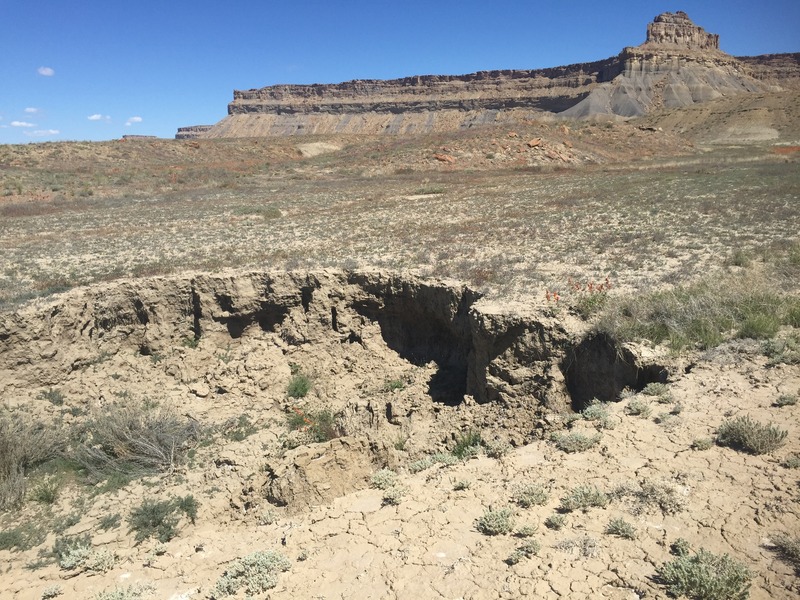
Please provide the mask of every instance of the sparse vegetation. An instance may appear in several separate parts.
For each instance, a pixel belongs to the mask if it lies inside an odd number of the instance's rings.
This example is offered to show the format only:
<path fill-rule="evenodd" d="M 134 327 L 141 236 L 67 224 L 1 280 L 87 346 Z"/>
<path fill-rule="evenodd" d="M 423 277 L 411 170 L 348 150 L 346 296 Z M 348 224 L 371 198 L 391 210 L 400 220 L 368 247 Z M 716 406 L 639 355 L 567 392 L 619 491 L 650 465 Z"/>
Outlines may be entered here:
<path fill-rule="evenodd" d="M 137 507 L 132 510 L 128 520 L 131 532 L 135 532 L 135 542 L 140 543 L 151 536 L 161 542 L 167 542 L 177 536 L 181 513 L 187 517 L 191 523 L 195 522 L 197 514 L 197 503 L 192 494 L 184 497 L 167 500 L 157 501 L 146 499 Z"/>
<path fill-rule="evenodd" d="M 798 401 L 798 396 L 793 394 L 784 394 L 779 396 L 775 402 L 775 406 L 779 408 L 796 405 Z"/>
<path fill-rule="evenodd" d="M 561 498 L 561 502 L 558 509 L 562 512 L 572 512 L 578 510 L 586 511 L 590 508 L 605 508 L 609 502 L 609 496 L 595 487 L 590 485 L 581 485 L 572 489 L 568 494 Z"/>
<path fill-rule="evenodd" d="M 295 373 L 291 379 L 287 387 L 287 394 L 290 398 L 299 399 L 304 398 L 310 391 L 313 385 L 311 379 L 306 375 L 302 373 Z"/>
<path fill-rule="evenodd" d="M 370 481 L 371 487 L 383 490 L 393 487 L 396 483 L 397 479 L 397 474 L 390 469 L 385 468 L 376 472 L 371 476 Z"/>
<path fill-rule="evenodd" d="M 131 585 L 106 591 L 99 593 L 92 597 L 92 600 L 139 600 L 150 597 L 156 590 L 155 585 L 148 583 L 137 583 Z"/>
<path fill-rule="evenodd" d="M 26 496 L 26 475 L 32 468 L 56 457 L 64 446 L 64 437 L 59 429 L 21 415 L 10 415 L 0 412 L 0 511 L 19 505 Z"/>
<path fill-rule="evenodd" d="M 286 557 L 279 553 L 271 551 L 258 551 L 237 560 L 230 564 L 224 573 L 217 581 L 212 591 L 212 597 L 216 599 L 235 595 L 241 590 L 249 596 L 260 594 L 276 586 L 279 574 L 291 569 L 291 562 Z"/>
<path fill-rule="evenodd" d="M 637 416 L 643 418 L 647 418 L 652 414 L 652 409 L 649 403 L 636 397 L 628 402 L 624 409 L 625 414 L 632 416 Z"/>
<path fill-rule="evenodd" d="M 514 518 L 513 511 L 509 508 L 494 509 L 490 508 L 485 511 L 483 515 L 476 520 L 475 524 L 476 530 L 488 536 L 503 535 L 510 533 L 514 527 Z"/>
<path fill-rule="evenodd" d="M 768 454 L 773 452 L 782 446 L 785 442 L 788 432 L 772 425 L 765 425 L 754 420 L 747 416 L 741 416 L 723 422 L 717 430 L 717 444 L 744 451 L 755 455 Z"/>
<path fill-rule="evenodd" d="M 626 539 L 636 539 L 636 528 L 631 524 L 621 518 L 614 518 L 606 525 L 605 533 Z"/>
<path fill-rule="evenodd" d="M 669 594 L 675 597 L 683 596 L 697 600 L 746 600 L 749 596 L 749 589 L 752 575 L 745 566 L 726 554 L 716 555 L 701 548 L 695 555 L 683 554 L 657 568 L 657 579 L 666 586 Z"/>
<path fill-rule="evenodd" d="M 536 484 L 517 484 L 512 491 L 512 499 L 515 503 L 524 508 L 528 508 L 532 506 L 543 505 L 548 501 L 549 496 L 549 492 L 544 486 Z"/>
<path fill-rule="evenodd" d="M 117 474 L 133 477 L 156 472 L 169 472 L 184 461 L 187 452 L 198 439 L 199 428 L 196 422 L 182 418 L 171 408 L 146 402 L 131 401 L 124 404 L 113 404 L 97 412 L 87 425 L 88 436 L 77 451 L 78 460 L 95 481 L 102 481 Z"/>
<path fill-rule="evenodd" d="M 589 436 L 579 432 L 572 432 L 563 434 L 555 433 L 551 435 L 551 439 L 555 444 L 558 449 L 564 452 L 569 453 L 583 452 L 590 449 L 596 445 L 601 438 L 600 434 Z"/>
<path fill-rule="evenodd" d="M 562 529 L 566 524 L 566 519 L 565 515 L 561 514 L 555 514 L 547 517 L 544 522 L 544 525 L 549 529 L 557 531 Z"/>
<path fill-rule="evenodd" d="M 665 404 L 672 401 L 672 394 L 667 384 L 655 382 L 650 382 L 642 390 L 642 394 L 648 396 L 653 397 L 658 403 Z"/>
<path fill-rule="evenodd" d="M 694 450 L 700 451 L 704 451 L 710 449 L 713 445 L 713 440 L 710 438 L 699 438 L 692 441 L 691 448 Z"/>
<path fill-rule="evenodd" d="M 787 533 L 783 532 L 777 534 L 772 537 L 772 544 L 775 550 L 786 563 L 794 567 L 797 573 L 800 574 L 800 536 L 796 535 L 793 536 Z"/>
<path fill-rule="evenodd" d="M 535 556 L 541 549 L 541 544 L 535 540 L 530 540 L 518 547 L 505 561 L 510 566 L 514 565 L 520 562 L 521 560 Z"/>
<path fill-rule="evenodd" d="M 382 505 L 387 506 L 395 506 L 401 503 L 407 492 L 406 488 L 399 486 L 393 486 L 385 489 L 382 498 Z"/>
<path fill-rule="evenodd" d="M 456 443 L 452 453 L 456 458 L 463 460 L 467 459 L 478 454 L 482 441 L 480 433 L 472 430 L 470 430 L 462 434 L 459 434 L 456 438 Z"/>

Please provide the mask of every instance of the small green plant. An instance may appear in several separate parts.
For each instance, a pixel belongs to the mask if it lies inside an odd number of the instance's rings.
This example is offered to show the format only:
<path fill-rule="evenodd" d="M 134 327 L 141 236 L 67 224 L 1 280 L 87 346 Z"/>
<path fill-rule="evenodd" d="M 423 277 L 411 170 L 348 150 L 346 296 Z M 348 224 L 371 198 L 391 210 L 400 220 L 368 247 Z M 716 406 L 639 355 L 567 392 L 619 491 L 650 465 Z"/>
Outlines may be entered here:
<path fill-rule="evenodd" d="M 393 379 L 385 382 L 383 389 L 385 392 L 389 392 L 398 391 L 404 389 L 406 384 L 402 379 Z"/>
<path fill-rule="evenodd" d="M 194 524 L 197 513 L 197 502 L 191 494 L 186 497 L 160 501 L 145 499 L 142 504 L 132 510 L 128 520 L 131 532 L 135 532 L 135 540 L 137 544 L 152 536 L 161 542 L 167 542 L 175 537 L 178 532 L 177 528 L 181 512 Z"/>
<path fill-rule="evenodd" d="M 535 540 L 530 540 L 516 549 L 504 562 L 510 565 L 514 565 L 518 563 L 523 559 L 530 558 L 538 554 L 541 549 L 541 544 Z"/>
<path fill-rule="evenodd" d="M 291 379 L 287 387 L 287 395 L 291 398 L 298 399 L 303 398 L 308 394 L 312 387 L 312 382 L 309 377 L 301 373 L 296 373 Z"/>
<path fill-rule="evenodd" d="M 669 594 L 676 597 L 684 596 L 698 600 L 746 600 L 749 596 L 749 589 L 752 575 L 745 566 L 726 554 L 716 555 L 701 548 L 695 555 L 686 554 L 662 565 L 657 570 L 657 579 L 666 587 Z"/>
<path fill-rule="evenodd" d="M 775 337 L 779 330 L 781 325 L 781 320 L 778 315 L 765 313 L 759 313 L 747 316 L 741 324 L 736 336 L 740 338 L 763 339 L 769 339 Z"/>
<path fill-rule="evenodd" d="M 586 558 L 594 557 L 597 554 L 599 546 L 597 539 L 589 535 L 585 535 L 578 538 L 563 540 L 554 545 L 555 548 L 570 553 L 574 550 L 577 550 L 580 556 Z"/>
<path fill-rule="evenodd" d="M 593 399 L 591 403 L 581 412 L 583 419 L 590 421 L 604 421 L 609 419 L 609 412 L 607 406 L 603 403 L 596 399 Z"/>
<path fill-rule="evenodd" d="M 195 349 L 198 347 L 200 340 L 197 336 L 184 336 L 181 340 L 181 346 L 191 349 Z"/>
<path fill-rule="evenodd" d="M 788 432 L 771 425 L 764 425 L 752 419 L 748 415 L 724 421 L 717 430 L 717 444 L 744 451 L 755 455 L 768 454 L 773 452 L 782 446 L 785 442 Z"/>
<path fill-rule="evenodd" d="M 461 491 L 468 490 L 471 486 L 471 481 L 467 480 L 459 480 L 454 483 L 453 488 L 454 491 Z"/>
<path fill-rule="evenodd" d="M 47 478 L 31 490 L 30 497 L 37 502 L 44 504 L 51 505 L 55 503 L 58 497 L 61 487 L 61 481 L 57 478 Z"/>
<path fill-rule="evenodd" d="M 649 403 L 637 398 L 632 399 L 624 409 L 625 414 L 632 416 L 637 416 L 643 418 L 647 418 L 652 414 L 652 409 Z"/>
<path fill-rule="evenodd" d="M 511 447 L 509 443 L 501 440 L 484 440 L 483 445 L 486 455 L 490 458 L 498 459 L 507 454 Z"/>
<path fill-rule="evenodd" d="M 340 428 L 337 424 L 337 415 L 328 409 L 324 409 L 317 411 L 305 411 L 298 407 L 294 407 L 287 417 L 287 425 L 291 431 L 305 431 L 312 442 L 324 442 L 336 438 L 341 437 L 342 433 Z"/>
<path fill-rule="evenodd" d="M 528 538 L 534 535 L 538 530 L 538 526 L 530 525 L 529 524 L 521 527 L 516 530 L 514 534 L 516 537 L 523 538 Z"/>
<path fill-rule="evenodd" d="M 642 394 L 654 398 L 657 403 L 664 404 L 671 402 L 672 398 L 672 394 L 667 384 L 656 382 L 651 382 L 642 389 Z"/>
<path fill-rule="evenodd" d="M 0 550 L 19 551 L 26 551 L 41 544 L 45 541 L 47 533 L 45 529 L 38 524 L 28 521 L 14 527 L 0 531 Z"/>
<path fill-rule="evenodd" d="M 237 442 L 242 441 L 251 435 L 257 432 L 258 428 L 255 424 L 251 422 L 249 414 L 243 413 L 237 417 L 227 420 L 221 427 L 221 431 L 226 439 Z"/>
<path fill-rule="evenodd" d="M 556 531 L 561 530 L 566 524 L 566 516 L 561 514 L 549 515 L 545 520 L 544 524 L 547 528 Z"/>
<path fill-rule="evenodd" d="M 561 434 L 555 433 L 551 435 L 551 439 L 559 450 L 568 453 L 582 452 L 590 449 L 596 445 L 601 439 L 601 435 L 587 436 L 579 432 L 569 432 L 571 433 Z"/>
<path fill-rule="evenodd" d="M 456 444 L 452 452 L 453 455 L 459 459 L 464 460 L 477 455 L 480 449 L 481 443 L 481 433 L 471 430 L 470 430 L 462 434 L 459 434 L 456 438 Z"/>
<path fill-rule="evenodd" d="M 400 504 L 407 492 L 406 488 L 399 486 L 394 486 L 385 489 L 382 498 L 382 505 L 387 506 L 395 506 Z"/>
<path fill-rule="evenodd" d="M 796 469 L 800 468 L 800 453 L 793 453 L 788 455 L 781 464 L 785 468 L 792 469 Z"/>
<path fill-rule="evenodd" d="M 101 592 L 93 596 L 92 600 L 140 600 L 148 597 L 155 593 L 156 588 L 153 584 L 147 583 L 137 583 L 125 587 L 112 589 L 112 590 Z"/>
<path fill-rule="evenodd" d="M 536 484 L 517 484 L 512 491 L 512 499 L 515 503 L 524 508 L 528 508 L 532 506 L 543 505 L 548 501 L 549 496 L 549 492 L 544 486 Z"/>
<path fill-rule="evenodd" d="M 514 529 L 514 518 L 512 509 L 504 508 L 495 510 L 490 508 L 485 511 L 484 514 L 475 521 L 475 527 L 480 533 L 490 536 L 509 534 Z"/>
<path fill-rule="evenodd" d="M 60 406 L 64 404 L 65 398 L 62 392 L 57 389 L 53 388 L 49 388 L 48 390 L 43 391 L 39 394 L 39 398 L 48 401 L 52 404 L 56 406 Z"/>
<path fill-rule="evenodd" d="M 636 539 L 636 528 L 631 524 L 621 518 L 613 518 L 608 524 L 605 530 L 605 533 L 626 539 Z"/>
<path fill-rule="evenodd" d="M 609 496 L 595 487 L 590 485 L 582 485 L 574 488 L 565 496 L 561 498 L 561 502 L 558 508 L 559 512 L 572 512 L 576 510 L 581 510 L 586 511 L 590 508 L 605 508 L 609 502 Z"/>
<path fill-rule="evenodd" d="M 63 594 L 63 590 L 61 586 L 57 584 L 49 586 L 43 590 L 41 596 L 41 600 L 48 600 L 56 597 Z"/>
<path fill-rule="evenodd" d="M 691 551 L 691 548 L 689 543 L 686 539 L 682 538 L 677 538 L 670 546 L 670 553 L 674 555 L 680 557 L 685 557 L 689 555 Z"/>
<path fill-rule="evenodd" d="M 713 440 L 710 438 L 699 438 L 692 441 L 691 447 L 693 450 L 700 451 L 704 451 L 710 449 L 713 445 Z"/>
<path fill-rule="evenodd" d="M 98 523 L 97 528 L 102 531 L 106 531 L 111 529 L 115 529 L 119 527 L 121 523 L 121 517 L 120 513 L 115 513 L 103 516 Z"/>
<path fill-rule="evenodd" d="M 393 487 L 396 483 L 397 479 L 397 474 L 389 468 L 384 468 L 372 474 L 370 481 L 371 487 L 383 490 Z"/>
<path fill-rule="evenodd" d="M 259 594 L 277 586 L 279 573 L 290 570 L 291 562 L 286 557 L 279 553 L 271 551 L 258 551 L 241 558 L 230 564 L 224 573 L 217 581 L 212 592 L 212 597 L 217 598 L 236 595 L 241 589 L 249 596 Z"/>
<path fill-rule="evenodd" d="M 791 394 L 785 394 L 778 397 L 774 404 L 774 406 L 781 408 L 783 407 L 796 405 L 798 401 L 798 396 Z"/>

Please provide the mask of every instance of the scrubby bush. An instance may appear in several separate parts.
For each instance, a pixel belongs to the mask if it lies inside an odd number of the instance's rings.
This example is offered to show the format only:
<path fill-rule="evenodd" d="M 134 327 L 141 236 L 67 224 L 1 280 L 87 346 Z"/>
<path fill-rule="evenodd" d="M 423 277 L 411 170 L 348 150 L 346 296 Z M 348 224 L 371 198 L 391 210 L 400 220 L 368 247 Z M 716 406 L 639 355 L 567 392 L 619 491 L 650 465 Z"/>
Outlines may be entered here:
<path fill-rule="evenodd" d="M 382 505 L 387 506 L 395 506 L 400 504 L 407 492 L 406 488 L 399 486 L 394 486 L 385 489 L 382 499 Z"/>
<path fill-rule="evenodd" d="M 635 398 L 630 401 L 624 409 L 625 413 L 632 416 L 638 416 L 642 418 L 648 418 L 652 412 L 652 409 L 648 402 Z"/>
<path fill-rule="evenodd" d="M 551 435 L 551 439 L 555 444 L 558 449 L 564 452 L 569 453 L 583 452 L 591 448 L 597 444 L 601 438 L 600 434 L 592 436 L 587 436 L 579 432 L 569 432 L 571 433 L 561 434 L 555 433 Z"/>
<path fill-rule="evenodd" d="M 583 485 L 575 487 L 565 496 L 561 498 L 561 502 L 559 506 L 559 511 L 564 512 L 571 512 L 577 510 L 587 510 L 594 507 L 601 508 L 605 508 L 608 504 L 609 500 L 609 496 L 595 487 L 590 485 Z"/>
<path fill-rule="evenodd" d="M 462 460 L 472 457 L 478 454 L 481 446 L 481 434 L 473 430 L 460 434 L 456 438 L 456 445 L 452 451 L 452 455 Z"/>
<path fill-rule="evenodd" d="M 65 439 L 61 431 L 40 421 L 35 421 L 23 415 L 0 413 L 0 510 L 5 510 L 21 504 L 26 495 L 26 474 L 36 466 L 56 457 L 64 447 Z"/>
<path fill-rule="evenodd" d="M 608 524 L 605 530 L 605 533 L 627 539 L 635 539 L 636 535 L 636 528 L 631 524 L 621 518 L 613 518 Z"/>
<path fill-rule="evenodd" d="M 795 569 L 800 574 L 800 536 L 793 536 L 786 533 L 778 533 L 773 538 L 773 546 L 783 560 L 795 568 Z"/>
<path fill-rule="evenodd" d="M 276 586 L 279 574 L 290 569 L 291 563 L 287 558 L 278 552 L 270 551 L 258 551 L 239 559 L 230 564 L 224 573 L 218 580 L 212 591 L 212 598 L 216 599 L 237 594 L 241 589 L 248 595 L 260 594 Z"/>
<path fill-rule="evenodd" d="M 531 557 L 537 555 L 541 548 L 541 544 L 535 540 L 529 540 L 524 544 L 517 548 L 505 561 L 507 564 L 512 565 L 519 563 L 522 559 Z"/>
<path fill-rule="evenodd" d="M 298 398 L 303 398 L 308 394 L 312 387 L 312 382 L 309 377 L 301 373 L 296 373 L 291 379 L 287 387 L 287 395 L 291 398 L 300 399 Z"/>
<path fill-rule="evenodd" d="M 723 422 L 718 429 L 717 436 L 717 444 L 730 447 L 758 455 L 771 453 L 783 445 L 789 433 L 772 425 L 764 425 L 748 416 L 742 416 Z"/>
<path fill-rule="evenodd" d="M 100 410 L 87 424 L 88 437 L 77 450 L 77 460 L 95 480 L 101 481 L 117 474 L 136 476 L 152 473 L 170 471 L 183 462 L 188 451 L 198 440 L 200 429 L 196 422 L 179 416 L 174 409 L 145 402 L 133 402 L 122 405 L 114 404 Z"/>
<path fill-rule="evenodd" d="M 546 518 L 543 524 L 549 529 L 557 531 L 563 528 L 566 524 L 566 516 L 559 514 L 551 515 Z"/>
<path fill-rule="evenodd" d="M 657 570 L 657 579 L 666 586 L 669 594 L 676 597 L 684 596 L 697 600 L 746 600 L 749 596 L 749 589 L 752 576 L 745 566 L 726 554 L 720 556 L 701 549 L 694 555 L 686 554 L 660 566 Z"/>
<path fill-rule="evenodd" d="M 148 583 L 137 583 L 121 588 L 115 588 L 112 590 L 101 592 L 95 595 L 92 600 L 140 600 L 151 596 L 156 590 L 155 585 Z"/>
<path fill-rule="evenodd" d="M 154 537 L 161 542 L 166 542 L 174 538 L 178 533 L 177 528 L 182 513 L 194 524 L 197 513 L 197 503 L 192 494 L 182 498 L 176 498 L 160 501 L 145 499 L 142 504 L 132 510 L 128 520 L 131 531 L 135 532 L 135 541 L 139 543 L 148 538 Z"/>
<path fill-rule="evenodd" d="M 390 488 L 396 484 L 397 478 L 397 474 L 390 469 L 385 468 L 376 472 L 371 476 L 370 481 L 371 487 L 383 490 Z"/>
<path fill-rule="evenodd" d="M 504 508 L 495 510 L 490 508 L 484 512 L 484 514 L 475 521 L 475 528 L 482 534 L 492 536 L 506 534 L 510 533 L 514 527 L 514 520 L 513 511 L 509 508 Z"/>
<path fill-rule="evenodd" d="M 520 506 L 526 508 L 537 505 L 542 505 L 547 502 L 549 495 L 548 491 L 544 486 L 537 484 L 517 484 L 512 491 L 512 500 Z"/>

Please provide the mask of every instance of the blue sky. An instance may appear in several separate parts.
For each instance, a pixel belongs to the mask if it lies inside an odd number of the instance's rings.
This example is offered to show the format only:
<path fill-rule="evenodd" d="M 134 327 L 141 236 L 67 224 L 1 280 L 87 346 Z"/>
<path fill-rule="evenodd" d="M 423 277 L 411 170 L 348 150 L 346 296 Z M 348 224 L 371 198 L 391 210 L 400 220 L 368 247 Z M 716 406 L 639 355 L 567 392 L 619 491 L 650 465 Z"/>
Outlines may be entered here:
<path fill-rule="evenodd" d="M 800 2 L 796 0 L 707 0 L 604 2 L 429 0 L 420 1 L 302 0 L 289 1 L 123 0 L 0 0 L 0 144 L 55 140 L 105 140 L 132 133 L 172 137 L 179 125 L 212 124 L 223 118 L 234 89 L 246 89 L 281 83 L 325 83 L 359 79 L 383 79 L 422 74 L 459 74 L 491 69 L 540 68 L 601 59 L 616 54 L 623 46 L 643 43 L 647 24 L 660 12 L 683 10 L 700 26 L 721 36 L 721 49 L 733 55 L 748 55 L 800 51 Z"/>

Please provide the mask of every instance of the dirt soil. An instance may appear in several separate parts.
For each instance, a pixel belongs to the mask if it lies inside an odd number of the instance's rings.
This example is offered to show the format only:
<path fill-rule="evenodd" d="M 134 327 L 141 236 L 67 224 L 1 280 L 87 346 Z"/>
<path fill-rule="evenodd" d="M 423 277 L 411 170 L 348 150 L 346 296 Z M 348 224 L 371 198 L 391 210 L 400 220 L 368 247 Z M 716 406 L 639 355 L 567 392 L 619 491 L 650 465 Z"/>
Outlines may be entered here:
<path fill-rule="evenodd" d="M 744 146 L 705 146 L 647 123 L 524 123 L 515 128 L 413 138 L 325 138 L 302 140 L 141 141 L 0 147 L 4 194 L 0 201 L 0 400 L 5 415 L 24 415 L 75 434 L 110 406 L 164 406 L 205 432 L 170 472 L 91 486 L 80 471 L 32 470 L 24 503 L 1 514 L 0 598 L 85 598 L 135 584 L 152 585 L 149 598 L 213 598 L 215 585 L 236 560 L 258 550 L 279 552 L 291 561 L 273 588 L 255 598 L 663 598 L 667 589 L 655 576 L 677 539 L 742 562 L 752 574 L 751 598 L 796 598 L 800 592 L 796 569 L 776 552 L 774 542 L 782 533 L 799 536 L 800 406 L 777 401 L 800 394 L 800 364 L 770 360 L 761 341 L 742 339 L 676 353 L 652 343 L 608 344 L 591 336 L 594 323 L 575 308 L 599 286 L 612 297 L 624 297 L 760 267 L 796 240 L 800 219 L 798 154 L 762 141 Z M 189 496 L 197 501 L 196 519 L 181 517 L 171 540 L 136 539 L 130 515 L 143 502 Z M 786 442 L 771 454 L 753 455 L 713 443 L 720 423 L 743 415 L 787 430 Z M 112 557 L 103 568 L 63 568 L 50 552 L 57 540 L 88 535 L 91 547 Z M 562 499 L 584 484 L 609 494 L 606 507 L 564 511 Z M 486 535 L 477 523 L 487 509 L 509 509 L 515 524 L 510 533 Z M 598 440 L 583 452 L 564 451 L 556 437 L 580 433 Z M 524 507 L 516 499 L 523 484 L 538 484 L 547 492 L 540 504 Z M 608 400 L 602 421 L 578 417 L 590 397 Z M 636 529 L 632 540 L 608 533 L 609 522 L 620 517 Z M 387 490 L 376 488 L 374 473 L 392 469 L 397 481 Z M 335 417 L 320 442 L 311 424 L 324 413 Z M 289 390 L 299 374 L 311 385 L 305 396 Z M 55 480 L 59 493 L 45 501 L 37 490 Z M 470 434 L 484 442 L 454 459 Z M 24 531 L 33 542 L 12 546 L 11 533 Z M 648 382 L 666 385 L 662 396 L 647 395 Z M 514 552 L 533 539 L 540 549 L 527 555 Z M 560 513 L 566 520 L 559 530 L 544 523 Z M 778 340 L 796 337 L 796 328 L 782 327 Z M 788 294 L 798 294 L 797 283 L 780 282 Z"/>

